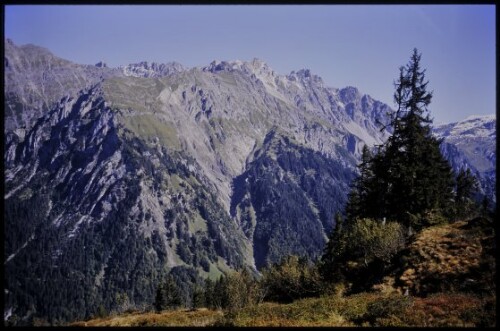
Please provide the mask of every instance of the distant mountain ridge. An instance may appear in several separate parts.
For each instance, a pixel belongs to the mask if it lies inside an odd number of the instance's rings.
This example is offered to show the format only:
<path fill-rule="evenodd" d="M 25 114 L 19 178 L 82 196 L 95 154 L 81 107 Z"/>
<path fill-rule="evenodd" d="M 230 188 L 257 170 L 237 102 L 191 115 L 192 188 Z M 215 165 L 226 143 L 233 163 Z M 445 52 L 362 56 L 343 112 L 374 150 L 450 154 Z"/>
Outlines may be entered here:
<path fill-rule="evenodd" d="M 144 61 L 139 63 L 131 64 L 125 66 L 119 67 L 122 71 L 125 76 L 141 77 L 146 78 L 157 78 L 166 76 L 183 71 L 185 68 L 181 64 L 176 62 L 172 62 L 164 64 L 160 64 L 155 62 L 150 62 Z"/>
<path fill-rule="evenodd" d="M 458 172 L 460 168 L 469 169 L 478 177 L 480 184 L 480 194 L 487 196 L 491 201 L 496 204 L 496 115 L 473 115 L 463 120 L 458 122 L 440 125 L 434 127 L 434 134 L 443 140 L 441 147 L 443 153 L 451 163 L 455 171 Z"/>
<path fill-rule="evenodd" d="M 121 74 L 119 70 L 105 67 L 98 67 L 91 65 L 80 65 L 55 56 L 47 49 L 30 44 L 21 46 L 16 46 L 12 40 L 6 39 L 4 43 L 5 47 L 4 57 L 5 97 L 5 131 L 15 131 L 22 137 L 25 132 L 29 130 L 37 119 L 49 111 L 62 98 L 68 95 L 76 93 L 80 90 L 112 76 L 116 76 Z"/>
<path fill-rule="evenodd" d="M 125 301 L 129 307 L 144 307 L 151 304 L 158 281 L 169 271 L 188 279 L 194 274 L 214 278 L 233 269 L 248 267 L 256 271 L 290 254 L 298 254 L 314 259 L 321 253 L 328 234 L 335 227 L 334 214 L 342 212 L 363 146 L 375 146 L 387 139 L 389 132 L 380 132 L 380 123 L 387 124 L 390 107 L 352 87 L 339 89 L 326 86 L 320 77 L 305 69 L 285 75 L 276 74 L 264 61 L 215 61 L 204 67 L 188 69 L 174 62 L 163 64 L 143 62 L 118 68 L 78 65 L 58 58 L 37 46 L 17 46 L 9 40 L 5 55 L 6 76 L 5 151 L 5 263 L 5 308 L 20 319 L 40 316 L 55 322 L 90 317 L 101 304 L 107 310 L 119 309 Z M 468 160 L 458 148 L 452 160 Z M 23 277 L 27 274 L 35 275 L 31 280 Z"/>

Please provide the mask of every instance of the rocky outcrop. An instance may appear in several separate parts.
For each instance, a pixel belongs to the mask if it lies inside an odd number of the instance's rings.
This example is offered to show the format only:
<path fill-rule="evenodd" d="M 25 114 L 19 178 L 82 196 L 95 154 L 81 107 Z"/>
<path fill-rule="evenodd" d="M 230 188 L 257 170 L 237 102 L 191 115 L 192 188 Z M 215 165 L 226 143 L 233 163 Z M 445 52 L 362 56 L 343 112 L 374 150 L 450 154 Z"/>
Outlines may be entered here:
<path fill-rule="evenodd" d="M 126 65 L 119 68 L 125 76 L 139 77 L 148 78 L 157 78 L 166 76 L 181 72 L 186 69 L 180 64 L 176 62 L 172 62 L 164 64 L 160 64 L 155 62 L 150 63 L 146 61 L 141 62 L 133 64 Z"/>

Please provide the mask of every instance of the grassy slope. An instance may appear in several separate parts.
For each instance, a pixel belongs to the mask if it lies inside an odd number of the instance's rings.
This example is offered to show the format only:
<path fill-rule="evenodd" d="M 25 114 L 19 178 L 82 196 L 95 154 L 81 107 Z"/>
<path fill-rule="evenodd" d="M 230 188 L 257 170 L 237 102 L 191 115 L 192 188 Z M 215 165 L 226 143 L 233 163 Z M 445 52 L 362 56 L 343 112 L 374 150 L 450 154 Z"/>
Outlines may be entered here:
<path fill-rule="evenodd" d="M 463 221 L 424 229 L 411 244 L 406 258 L 405 269 L 400 278 L 404 288 L 408 288 L 410 292 L 419 295 L 430 293 L 446 291 L 465 291 L 479 293 L 479 292 L 493 295 L 495 291 L 495 270 L 494 245 L 495 236 L 492 224 L 481 217 L 467 222 Z"/>
<path fill-rule="evenodd" d="M 157 314 L 152 312 L 146 313 L 128 313 L 121 315 L 95 319 L 83 322 L 76 322 L 71 324 L 71 326 L 156 326 L 205 326 L 212 325 L 216 320 L 222 316 L 222 312 L 216 311 L 212 311 L 204 309 L 193 311 L 188 310 L 166 311 Z"/>
<path fill-rule="evenodd" d="M 131 313 L 86 321 L 73 323 L 72 326 L 340 326 L 406 326 L 429 327 L 452 326 L 463 327 L 494 326 L 494 298 L 482 299 L 470 294 L 436 294 L 425 298 L 407 297 L 377 293 L 362 293 L 343 298 L 335 296 L 299 300 L 290 304 L 264 303 L 237 311 L 222 312 L 203 309 L 193 311 L 187 310 L 167 311 L 160 313 Z"/>

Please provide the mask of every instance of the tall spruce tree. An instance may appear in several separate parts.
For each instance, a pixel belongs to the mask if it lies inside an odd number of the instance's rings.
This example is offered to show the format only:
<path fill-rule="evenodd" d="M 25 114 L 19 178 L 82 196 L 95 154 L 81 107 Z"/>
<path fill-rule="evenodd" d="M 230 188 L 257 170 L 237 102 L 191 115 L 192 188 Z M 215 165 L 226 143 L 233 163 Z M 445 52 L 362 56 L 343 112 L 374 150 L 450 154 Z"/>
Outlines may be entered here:
<path fill-rule="evenodd" d="M 156 311 L 160 311 L 168 309 L 174 309 L 181 306 L 182 302 L 179 288 L 175 280 L 170 273 L 166 278 L 164 282 L 159 284 L 156 292 L 154 306 Z"/>
<path fill-rule="evenodd" d="M 356 180 L 348 203 L 347 212 L 349 218 L 371 217 L 381 219 L 385 217 L 396 221 L 405 222 L 409 225 L 419 226 L 419 224 L 411 224 L 411 220 L 419 219 L 407 215 L 416 215 L 432 209 L 446 212 L 450 207 L 453 201 L 453 191 L 454 181 L 452 169 L 442 155 L 439 147 L 440 141 L 431 135 L 431 119 L 427 108 L 432 98 L 432 92 L 427 91 L 428 81 L 425 80 L 425 71 L 420 68 L 421 55 L 415 48 L 409 63 L 405 66 L 400 67 L 398 80 L 394 83 L 395 87 L 394 100 L 397 105 L 397 110 L 391 114 L 390 125 L 394 131 L 386 143 L 380 146 L 377 154 L 370 158 L 368 151 L 363 151 L 363 158 L 360 167 L 360 177 Z"/>
<path fill-rule="evenodd" d="M 367 215 L 373 209 L 369 207 L 375 202 L 372 196 L 373 190 L 370 190 L 370 184 L 372 184 L 373 180 L 372 160 L 373 156 L 368 147 L 365 145 L 362 150 L 362 155 L 361 162 L 358 167 L 360 174 L 353 182 L 352 189 L 349 194 L 348 201 L 346 208 L 346 213 L 348 218 L 352 218 L 358 215 Z"/>
<path fill-rule="evenodd" d="M 475 204 L 472 199 L 473 195 L 477 190 L 478 186 L 477 178 L 471 173 L 470 169 L 465 170 L 462 168 L 459 172 L 456 179 L 456 193 L 455 197 L 456 209 L 456 216 L 460 218 L 468 216 L 472 210 Z"/>
<path fill-rule="evenodd" d="M 428 210 L 437 209 L 444 212 L 449 208 L 453 200 L 453 189 L 454 183 L 452 170 L 447 161 L 440 152 L 440 141 L 431 135 L 431 125 L 432 121 L 427 107 L 431 103 L 432 93 L 427 91 L 427 86 L 429 82 L 425 80 L 425 71 L 420 68 L 421 55 L 415 48 L 410 60 L 406 67 L 401 67 L 399 79 L 395 84 L 396 91 L 394 97 L 398 109 L 391 120 L 391 124 L 394 130 L 392 135 L 388 140 L 382 160 L 386 170 L 385 176 L 388 182 L 386 195 L 387 207 L 387 216 L 396 220 L 408 220 L 407 214 L 420 214 Z M 420 224 L 407 224 L 418 226 Z"/>
<path fill-rule="evenodd" d="M 399 77 L 395 84 L 394 100 L 397 106 L 396 111 L 391 114 L 390 122 L 393 132 L 387 141 L 378 147 L 377 153 L 373 157 L 367 147 L 363 149 L 362 161 L 359 167 L 360 175 L 354 182 L 346 208 L 347 219 L 331 233 L 322 258 L 320 270 L 324 279 L 338 281 L 345 277 L 355 278 L 348 269 L 348 262 L 358 259 L 362 256 L 368 269 L 368 257 L 375 261 L 390 263 L 390 258 L 402 248 L 404 239 L 401 235 L 401 223 L 412 229 L 417 229 L 432 223 L 427 221 L 425 215 L 440 213 L 449 215 L 453 206 L 454 177 L 452 169 L 440 151 L 440 141 L 431 135 L 431 120 L 428 107 L 432 99 L 432 92 L 427 91 L 428 82 L 425 78 L 425 71 L 420 68 L 421 55 L 415 48 L 409 63 L 399 68 Z M 366 274 L 362 273 L 361 282 Z"/>

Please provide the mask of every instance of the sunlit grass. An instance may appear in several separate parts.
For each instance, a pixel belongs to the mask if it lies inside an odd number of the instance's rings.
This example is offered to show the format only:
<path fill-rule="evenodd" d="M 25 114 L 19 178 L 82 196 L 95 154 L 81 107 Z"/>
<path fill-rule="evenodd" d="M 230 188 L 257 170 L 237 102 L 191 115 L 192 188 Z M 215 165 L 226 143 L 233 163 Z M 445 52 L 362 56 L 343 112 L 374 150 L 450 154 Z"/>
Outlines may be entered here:
<path fill-rule="evenodd" d="M 70 325 L 73 326 L 156 326 L 206 326 L 213 325 L 216 320 L 222 316 L 222 312 L 204 309 L 194 310 L 196 311 L 186 310 L 165 311 L 160 313 L 149 312 L 145 313 L 131 313 L 123 315 L 111 316 L 103 318 L 90 320 L 83 322 L 77 322 Z"/>

